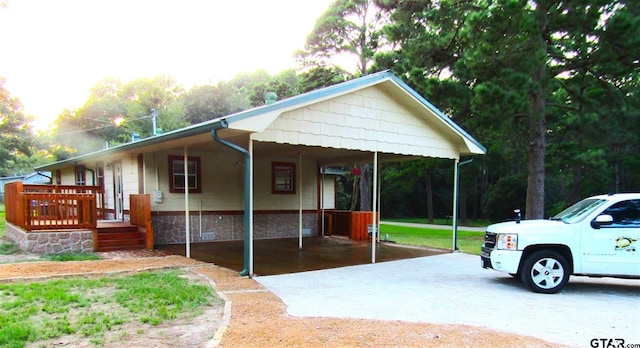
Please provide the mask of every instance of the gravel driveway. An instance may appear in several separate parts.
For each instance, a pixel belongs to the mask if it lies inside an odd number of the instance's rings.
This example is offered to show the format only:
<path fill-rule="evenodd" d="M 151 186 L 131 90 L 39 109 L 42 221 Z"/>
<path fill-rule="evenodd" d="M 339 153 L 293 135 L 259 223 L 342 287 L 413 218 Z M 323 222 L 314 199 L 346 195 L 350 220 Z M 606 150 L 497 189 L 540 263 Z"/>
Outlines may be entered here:
<path fill-rule="evenodd" d="M 312 317 L 359 318 L 434 323 L 463 324 L 486 327 L 500 331 L 531 336 L 567 345 L 589 347 L 592 339 L 609 338 L 623 338 L 626 344 L 640 344 L 640 280 L 625 280 L 606 278 L 573 277 L 562 292 L 554 295 L 537 294 L 529 291 L 518 281 L 505 274 L 481 268 L 479 256 L 457 253 L 325 270 L 254 278 L 288 305 L 288 313 L 295 316 Z"/>

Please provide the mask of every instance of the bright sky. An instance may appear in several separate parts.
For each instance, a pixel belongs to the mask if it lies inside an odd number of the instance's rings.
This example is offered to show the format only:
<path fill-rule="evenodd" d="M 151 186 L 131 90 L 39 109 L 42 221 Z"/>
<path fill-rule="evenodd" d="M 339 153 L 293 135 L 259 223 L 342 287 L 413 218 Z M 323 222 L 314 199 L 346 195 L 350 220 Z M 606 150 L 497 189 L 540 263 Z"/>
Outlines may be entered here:
<path fill-rule="evenodd" d="M 274 74 L 286 69 L 296 67 L 292 52 L 302 48 L 318 17 L 329 7 L 333 0 L 116 0 L 0 0 L 0 4 L 6 1 L 6 7 L 0 7 L 0 32 L 2 36 L 2 48 L 0 52 L 0 76 L 6 79 L 5 87 L 11 95 L 20 99 L 27 113 L 41 120 L 36 128 L 43 129 L 65 108 L 76 109 L 86 101 L 89 88 L 104 78 L 113 77 L 126 82 L 139 77 L 152 77 L 162 73 L 172 76 L 187 89 L 195 84 L 214 83 L 221 80 L 229 80 L 238 73 L 264 69 Z"/>

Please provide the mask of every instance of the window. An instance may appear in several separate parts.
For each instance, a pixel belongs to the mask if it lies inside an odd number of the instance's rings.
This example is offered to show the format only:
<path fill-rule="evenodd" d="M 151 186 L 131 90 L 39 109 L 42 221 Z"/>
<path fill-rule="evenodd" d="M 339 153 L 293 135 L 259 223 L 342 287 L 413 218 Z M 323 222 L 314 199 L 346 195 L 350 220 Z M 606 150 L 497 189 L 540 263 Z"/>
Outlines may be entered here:
<path fill-rule="evenodd" d="M 180 156 L 169 156 L 169 166 L 170 188 L 170 193 L 185 193 L 185 184 L 184 157 Z M 188 157 L 186 177 L 189 189 L 189 193 L 201 193 L 201 180 L 200 157 Z"/>
<path fill-rule="evenodd" d="M 296 168 L 295 163 L 272 162 L 272 194 L 296 194 L 295 182 Z"/>
<path fill-rule="evenodd" d="M 640 227 L 640 200 L 635 199 L 631 200 L 619 202 L 606 209 L 602 214 L 607 214 L 613 216 L 613 224 L 609 227 Z"/>
<path fill-rule="evenodd" d="M 97 164 L 96 162 L 96 185 L 104 189 L 104 166 L 102 162 L 98 162 Z"/>
<path fill-rule="evenodd" d="M 86 170 L 84 166 L 77 166 L 75 169 L 75 185 L 83 186 L 86 185 Z"/>

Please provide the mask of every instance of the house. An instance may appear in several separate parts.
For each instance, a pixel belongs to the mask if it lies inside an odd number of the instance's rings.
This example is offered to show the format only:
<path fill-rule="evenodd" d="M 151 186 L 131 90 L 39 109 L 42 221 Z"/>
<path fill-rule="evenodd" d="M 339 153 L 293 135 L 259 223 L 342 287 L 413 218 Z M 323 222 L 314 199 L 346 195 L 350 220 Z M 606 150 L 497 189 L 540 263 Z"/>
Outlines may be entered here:
<path fill-rule="evenodd" d="M 4 203 L 5 184 L 20 181 L 27 184 L 51 184 L 51 172 L 36 172 L 25 175 L 21 175 L 5 177 L 0 177 L 0 203 Z"/>
<path fill-rule="evenodd" d="M 128 196 L 148 193 L 151 197 L 151 217 L 155 244 L 189 243 L 245 239 L 245 273 L 252 273 L 251 247 L 253 239 L 266 238 L 298 237 L 302 248 L 302 237 L 323 235 L 325 228 L 325 210 L 335 209 L 330 197 L 334 192 L 332 178 L 327 178 L 323 169 L 334 165 L 373 163 L 374 187 L 377 187 L 377 172 L 381 163 L 426 157 L 451 159 L 455 169 L 461 156 L 486 153 L 485 148 L 445 115 L 390 72 L 385 71 L 181 129 L 40 167 L 53 173 L 53 183 L 60 185 L 94 185 L 103 188 L 105 218 L 127 221 L 130 210 Z M 371 218 L 371 225 L 376 226 L 377 218 Z M 377 190 L 373 190 L 375 208 Z"/>

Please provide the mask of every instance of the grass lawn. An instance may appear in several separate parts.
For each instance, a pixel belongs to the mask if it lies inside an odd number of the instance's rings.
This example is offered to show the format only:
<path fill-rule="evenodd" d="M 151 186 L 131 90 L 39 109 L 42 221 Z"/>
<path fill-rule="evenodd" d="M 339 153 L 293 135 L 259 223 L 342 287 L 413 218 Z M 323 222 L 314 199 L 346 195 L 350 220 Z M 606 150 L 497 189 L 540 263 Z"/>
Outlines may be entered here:
<path fill-rule="evenodd" d="M 385 221 L 398 222 L 416 223 L 427 224 L 431 224 L 425 216 L 420 218 L 407 218 L 389 219 L 385 219 Z M 470 220 L 462 226 L 477 227 L 482 227 L 487 226 L 491 223 L 481 220 Z M 435 218 L 432 224 L 439 225 L 452 225 L 451 219 L 439 218 Z"/>
<path fill-rule="evenodd" d="M 182 276 L 182 271 L 173 271 L 145 272 L 125 277 L 113 277 L 97 279 L 65 279 L 42 282 L 0 284 L 0 347 L 25 347 L 28 343 L 46 340 L 55 340 L 65 336 L 77 336 L 96 346 L 134 334 L 144 334 L 144 330 L 170 320 L 193 317 L 202 314 L 204 306 L 221 301 L 208 286 L 191 282 Z M 134 322 L 139 332 L 119 332 L 125 327 L 130 327 Z"/>
<path fill-rule="evenodd" d="M 451 230 L 443 229 L 436 229 L 417 227 L 409 227 L 381 224 L 380 228 L 383 239 L 387 233 L 389 236 L 389 240 L 394 241 L 399 244 L 440 248 L 451 250 L 453 245 L 453 236 Z M 481 246 L 484 241 L 484 232 L 476 232 L 462 231 L 458 230 L 457 244 L 459 251 L 470 254 L 479 255 Z"/>
<path fill-rule="evenodd" d="M 5 231 L 6 221 L 5 207 L 4 204 L 0 204 L 0 238 L 4 237 L 6 233 Z"/>

